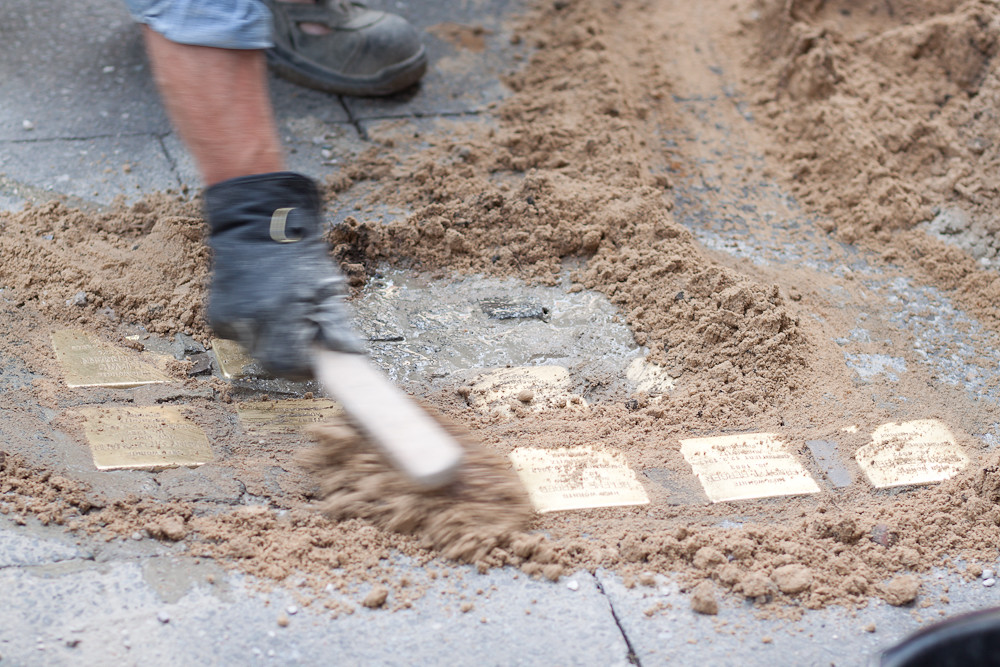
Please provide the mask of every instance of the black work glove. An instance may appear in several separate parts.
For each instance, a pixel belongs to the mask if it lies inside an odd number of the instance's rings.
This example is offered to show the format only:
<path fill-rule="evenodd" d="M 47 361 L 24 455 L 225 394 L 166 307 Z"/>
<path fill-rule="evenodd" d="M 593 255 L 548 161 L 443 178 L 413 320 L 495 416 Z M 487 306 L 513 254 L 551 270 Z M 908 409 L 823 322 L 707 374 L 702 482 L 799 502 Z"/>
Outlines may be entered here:
<path fill-rule="evenodd" d="M 310 347 L 315 344 L 333 350 L 364 353 L 362 342 L 353 332 L 345 302 L 345 281 L 333 263 L 320 232 L 320 198 L 314 181 L 293 172 L 277 172 L 230 179 L 207 188 L 204 194 L 206 214 L 211 230 L 209 244 L 214 252 L 212 277 L 208 301 L 208 320 L 217 335 L 237 341 L 271 373 L 291 379 L 307 379 L 313 376 Z"/>

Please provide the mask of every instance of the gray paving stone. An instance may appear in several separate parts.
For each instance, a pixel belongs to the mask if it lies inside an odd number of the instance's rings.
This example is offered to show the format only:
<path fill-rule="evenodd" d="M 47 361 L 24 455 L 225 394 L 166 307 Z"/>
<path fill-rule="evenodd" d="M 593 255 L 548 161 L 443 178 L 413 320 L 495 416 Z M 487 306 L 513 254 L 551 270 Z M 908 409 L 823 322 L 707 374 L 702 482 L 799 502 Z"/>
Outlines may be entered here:
<path fill-rule="evenodd" d="M 0 141 L 80 138 L 155 133 L 163 134 L 169 131 L 168 122 L 157 98 L 143 49 L 140 31 L 132 22 L 122 2 L 92 0 L 64 3 L 57 0 L 5 0 L 0 6 L 0 39 L 4 46 L 0 53 Z M 33 129 L 26 131 L 23 121 L 33 123 Z M 2 144 L 0 154 L 6 153 L 9 147 Z"/>
<path fill-rule="evenodd" d="M 150 192 L 177 189 L 181 184 L 159 139 L 152 135 L 123 135 L 76 140 L 57 139 L 33 142 L 8 142 L 0 144 L 1 167 L 9 178 L 15 178 L 20 183 L 58 195 L 67 195 L 87 201 L 108 205 L 116 196 L 123 196 L 131 202 Z"/>
<path fill-rule="evenodd" d="M 560 365 L 569 368 L 576 392 L 586 389 L 588 398 L 613 393 L 624 386 L 626 366 L 642 352 L 627 327 L 617 321 L 617 311 L 604 296 L 594 292 L 567 293 L 564 287 L 530 286 L 516 280 L 471 276 L 431 281 L 422 276 L 390 269 L 369 283 L 357 303 L 363 332 L 390 331 L 397 340 L 371 343 L 372 356 L 396 381 L 418 385 L 439 381 L 453 386 L 459 377 L 469 379 L 487 369 L 509 365 Z M 492 319 L 484 312 L 480 302 L 502 294 L 517 294 L 520 299 L 537 301 L 548 309 L 547 318 Z M 386 328 L 385 323 L 395 321 L 395 328 Z"/>
<path fill-rule="evenodd" d="M 657 576 L 657 586 L 627 588 L 619 577 L 600 570 L 597 576 L 639 661 L 644 667 L 667 664 L 689 665 L 700 664 L 722 667 L 770 667 L 774 665 L 805 665 L 846 667 L 870 665 L 869 660 L 880 651 L 921 628 L 943 618 L 937 611 L 944 610 L 949 616 L 983 607 L 980 582 L 970 586 L 953 575 L 934 573 L 925 579 L 921 600 L 938 598 L 943 583 L 949 584 L 950 605 L 936 604 L 927 609 L 911 606 L 897 608 L 873 599 L 865 609 L 856 610 L 834 607 L 807 612 L 798 620 L 790 620 L 786 613 L 783 618 L 760 616 L 752 604 L 736 596 L 717 595 L 720 610 L 718 616 L 705 616 L 691 611 L 689 595 L 681 592 L 677 584 L 663 577 Z M 874 623 L 874 633 L 864 630 Z"/>
<path fill-rule="evenodd" d="M 291 616 L 287 629 L 277 626 L 276 617 L 296 602 L 283 590 L 260 594 L 243 576 L 232 575 L 211 586 L 205 581 L 206 570 L 186 558 L 160 558 L 75 567 L 0 570 L 0 589 L 5 590 L 5 603 L 0 610 L 0 655 L 12 664 L 87 665 L 126 664 L 161 665 L 190 664 L 213 665 L 257 664 L 340 664 L 625 665 L 627 649 L 607 603 L 590 574 L 576 575 L 580 588 L 573 592 L 565 584 L 540 582 L 505 571 L 479 576 L 466 567 L 463 579 L 434 584 L 410 611 L 367 610 L 357 604 L 355 613 L 335 618 L 307 606 Z M 460 611 L 457 594 L 463 593 L 476 604 L 467 614 Z M 446 587 L 455 590 L 451 595 L 439 595 Z M 486 595 L 476 596 L 474 589 L 485 589 Z"/>
<path fill-rule="evenodd" d="M 350 117 L 341 97 L 299 86 L 272 74 L 269 78 L 269 84 L 273 107 L 280 123 L 293 119 L 312 118 L 321 123 L 342 123 L 350 121 Z"/>
<path fill-rule="evenodd" d="M 829 482 L 836 488 L 843 488 L 849 486 L 853 480 L 851 473 L 844 464 L 838 460 L 837 443 L 833 441 L 817 440 L 806 440 L 806 445 L 813 459 L 823 472 Z"/>
<path fill-rule="evenodd" d="M 35 565 L 89 557 L 89 553 L 67 542 L 64 535 L 59 539 L 45 538 L 30 534 L 21 529 L 16 529 L 6 520 L 0 520 L 0 569 L 11 567 Z"/>
<path fill-rule="evenodd" d="M 680 472 L 664 468 L 649 468 L 642 471 L 645 476 L 653 482 L 669 491 L 669 495 L 664 499 L 668 505 L 705 505 L 710 503 L 699 480 L 690 471 Z"/>
<path fill-rule="evenodd" d="M 243 485 L 236 480 L 234 470 L 215 463 L 209 463 L 195 470 L 184 468 L 177 468 L 162 471 L 156 474 L 156 480 L 165 495 L 171 499 L 183 501 L 197 501 L 233 504 L 238 502 L 244 491 Z"/>

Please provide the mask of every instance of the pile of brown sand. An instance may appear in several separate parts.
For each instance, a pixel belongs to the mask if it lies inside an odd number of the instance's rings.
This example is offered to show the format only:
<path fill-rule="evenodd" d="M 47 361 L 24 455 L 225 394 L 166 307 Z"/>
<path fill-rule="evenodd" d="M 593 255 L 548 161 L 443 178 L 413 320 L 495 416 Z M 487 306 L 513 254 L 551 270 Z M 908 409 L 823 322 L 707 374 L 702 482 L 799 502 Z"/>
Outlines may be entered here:
<path fill-rule="evenodd" d="M 621 35 L 628 10 L 599 2 L 579 2 L 567 7 L 544 6 L 517 34 L 536 48 L 525 67 L 506 81 L 515 93 L 498 110 L 498 128 L 445 123 L 434 136 L 421 138 L 433 147 L 410 156 L 393 149 L 405 139 L 407 129 L 371 132 L 378 145 L 347 170 L 351 180 L 376 180 L 378 202 L 406 204 L 414 213 L 389 223 L 351 219 L 331 232 L 337 258 L 374 269 L 383 261 L 415 265 L 427 270 L 474 271 L 553 284 L 567 261 L 583 265 L 572 273 L 573 290 L 594 289 L 604 293 L 621 309 L 639 344 L 649 346 L 649 360 L 666 367 L 674 378 L 685 374 L 698 380 L 681 384 L 671 401 L 675 407 L 715 419 L 758 414 L 789 399 L 803 378 L 811 345 L 776 285 L 758 282 L 713 260 L 694 242 L 690 233 L 673 220 L 669 178 L 653 171 L 662 160 L 654 151 L 655 114 L 670 115 L 664 73 L 636 68 L 642 52 L 660 37 L 647 27 L 635 41 Z M 344 188 L 343 174 L 337 175 L 330 189 Z"/>
<path fill-rule="evenodd" d="M 755 54 L 754 68 L 747 74 L 747 88 L 756 91 L 758 117 L 772 130 L 777 140 L 769 147 L 775 168 L 805 205 L 830 217 L 824 224 L 842 240 L 868 246 L 952 291 L 965 308 L 996 328 L 1000 320 L 995 304 L 1000 296 L 1000 279 L 997 275 L 1000 147 L 1000 74 L 994 64 L 1000 45 L 1000 13 L 994 2 L 947 0 L 912 2 L 796 0 L 763 0 L 739 5 L 743 17 L 752 15 L 757 20 L 745 21 L 744 51 Z M 933 229 L 965 249 L 965 253 L 914 228 L 940 216 Z"/>
<path fill-rule="evenodd" d="M 0 212 L 0 224 L 5 232 L 0 237 L 0 283 L 8 297 L 64 322 L 98 329 L 122 322 L 143 324 L 150 332 L 162 334 L 186 333 L 206 336 L 203 305 L 208 272 L 208 250 L 202 240 L 205 232 L 197 204 L 179 196 L 159 193 L 130 206 L 117 202 L 106 211 L 88 212 L 68 207 L 57 200 L 27 207 L 17 212 Z"/>

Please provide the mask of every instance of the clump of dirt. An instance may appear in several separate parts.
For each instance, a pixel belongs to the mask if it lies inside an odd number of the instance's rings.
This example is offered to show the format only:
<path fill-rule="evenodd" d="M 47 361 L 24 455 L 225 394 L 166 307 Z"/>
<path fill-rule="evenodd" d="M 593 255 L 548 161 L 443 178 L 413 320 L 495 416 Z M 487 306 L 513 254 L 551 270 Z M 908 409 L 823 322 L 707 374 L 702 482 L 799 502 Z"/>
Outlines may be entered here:
<path fill-rule="evenodd" d="M 39 471 L 26 466 L 23 457 L 0 450 L 0 514 L 33 515 L 44 525 L 50 524 L 63 525 L 72 517 L 89 510 L 92 506 L 87 496 L 85 485 L 50 471 Z"/>
<path fill-rule="evenodd" d="M 925 3 L 761 0 L 752 5 L 760 20 L 749 22 L 758 71 L 747 84 L 757 91 L 757 114 L 777 138 L 769 150 L 796 195 L 809 207 L 829 217 L 819 223 L 843 241 L 873 247 L 888 260 L 913 268 L 947 289 L 953 289 L 964 306 L 995 328 L 1000 322 L 995 306 L 1000 290 L 997 226 L 1000 183 L 994 176 L 1000 166 L 1000 125 L 997 121 L 1000 79 L 993 64 L 1000 47 L 1000 14 L 993 2 L 945 0 Z"/>

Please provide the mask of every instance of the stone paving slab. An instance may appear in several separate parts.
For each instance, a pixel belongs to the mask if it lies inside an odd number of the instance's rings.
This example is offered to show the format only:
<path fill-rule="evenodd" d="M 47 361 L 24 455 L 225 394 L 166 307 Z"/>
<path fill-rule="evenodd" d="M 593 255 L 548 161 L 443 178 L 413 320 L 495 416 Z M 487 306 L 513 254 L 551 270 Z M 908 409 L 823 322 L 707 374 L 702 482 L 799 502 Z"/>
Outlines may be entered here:
<path fill-rule="evenodd" d="M 31 533 L 30 529 L 16 529 L 9 520 L 0 518 L 0 569 L 52 563 L 69 560 L 92 558 L 91 553 L 70 543 L 64 535 L 40 537 Z"/>
<path fill-rule="evenodd" d="M 983 608 L 986 601 L 1000 602 L 1000 594 L 983 587 L 980 581 L 965 582 L 953 575 L 940 572 L 924 579 L 922 593 L 915 606 L 894 607 L 874 599 L 865 609 L 853 610 L 837 607 L 806 611 L 800 620 L 760 617 L 752 604 L 734 596 L 717 595 L 720 610 L 717 616 L 700 615 L 690 610 L 690 594 L 681 592 L 677 584 L 658 574 L 656 587 L 637 586 L 628 589 L 619 576 L 601 571 L 596 575 L 640 664 L 645 667 L 667 664 L 701 664 L 723 667 L 770 667 L 774 665 L 833 665 L 837 667 L 866 666 L 873 656 L 917 630 L 943 618 L 939 613 L 942 608 L 949 616 Z M 937 600 L 944 584 L 948 585 L 951 604 L 919 608 L 922 600 Z M 874 633 L 865 629 L 874 623 Z"/>
<path fill-rule="evenodd" d="M 123 3 L 104 0 L 80 0 L 70 3 L 53 0 L 5 0 L 0 5 L 0 100 L 0 141 L 83 138 L 137 134 L 164 134 L 170 130 L 165 113 L 159 104 L 143 50 L 141 33 L 133 24 Z M 31 122 L 33 129 L 25 130 L 24 121 Z"/>
<path fill-rule="evenodd" d="M 78 139 L 58 139 L 41 141 L 0 143 L 1 167 L 8 177 L 35 188 L 52 193 L 51 197 L 66 195 L 88 201 L 107 204 L 120 195 L 131 201 L 154 191 L 177 190 L 181 184 L 171 161 L 158 138 L 150 135 L 123 135 L 121 136 Z"/>
<path fill-rule="evenodd" d="M 447 580 L 440 580 L 408 611 L 368 610 L 356 604 L 356 611 L 331 623 L 329 613 L 299 607 L 284 589 L 262 594 L 243 575 L 221 573 L 213 564 L 184 557 L 163 557 L 96 564 L 78 561 L 45 567 L 0 569 L 0 590 L 5 591 L 5 603 L 0 612 L 0 655 L 7 664 L 88 665 L 125 664 L 161 665 L 310 664 L 339 664 L 626 665 L 627 648 L 593 576 L 576 574 L 577 591 L 563 584 L 537 581 L 505 569 L 480 576 L 463 567 Z M 475 602 L 467 614 L 459 610 L 459 594 Z M 276 620 L 283 613 L 291 621 L 283 629 Z M 207 583 L 207 574 L 217 577 L 214 584 Z"/>

